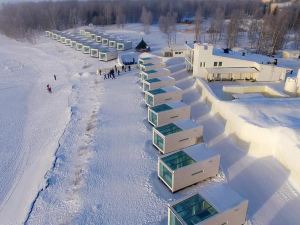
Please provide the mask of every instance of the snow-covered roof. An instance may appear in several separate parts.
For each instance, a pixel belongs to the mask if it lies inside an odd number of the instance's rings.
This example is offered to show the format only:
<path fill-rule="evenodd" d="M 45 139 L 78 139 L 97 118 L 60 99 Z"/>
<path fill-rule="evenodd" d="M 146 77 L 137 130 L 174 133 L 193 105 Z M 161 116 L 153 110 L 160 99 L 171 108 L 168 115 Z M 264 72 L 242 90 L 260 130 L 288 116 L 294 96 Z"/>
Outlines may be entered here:
<path fill-rule="evenodd" d="M 268 62 L 273 62 L 274 60 L 274 58 L 259 54 L 247 53 L 245 51 L 245 55 L 243 57 L 243 53 L 234 51 L 229 51 L 229 53 L 224 53 L 224 50 L 222 49 L 217 48 L 213 48 L 213 55 L 224 57 L 227 57 L 241 60 L 245 60 L 255 62 L 261 64 L 261 63 L 265 64 Z"/>
<path fill-rule="evenodd" d="M 191 120 L 182 120 L 180 121 L 174 122 L 174 124 L 183 130 L 184 130 L 190 129 L 195 128 L 200 126 Z"/>
<path fill-rule="evenodd" d="M 203 161 L 211 158 L 217 155 L 216 153 L 211 150 L 207 148 L 205 144 L 201 143 L 201 144 L 194 145 L 190 147 L 184 149 L 183 151 L 189 155 L 190 157 L 196 161 Z"/>
<path fill-rule="evenodd" d="M 229 187 L 228 185 L 224 184 L 217 184 L 215 185 L 207 186 L 199 191 L 199 194 L 207 201 L 220 213 L 232 208 L 236 206 L 246 200 L 244 199 Z"/>
<path fill-rule="evenodd" d="M 206 68 L 206 71 L 211 74 L 215 73 L 216 74 L 220 73 L 221 74 L 241 73 L 257 73 L 259 72 L 256 68 L 252 67 L 212 67 L 210 68 Z"/>

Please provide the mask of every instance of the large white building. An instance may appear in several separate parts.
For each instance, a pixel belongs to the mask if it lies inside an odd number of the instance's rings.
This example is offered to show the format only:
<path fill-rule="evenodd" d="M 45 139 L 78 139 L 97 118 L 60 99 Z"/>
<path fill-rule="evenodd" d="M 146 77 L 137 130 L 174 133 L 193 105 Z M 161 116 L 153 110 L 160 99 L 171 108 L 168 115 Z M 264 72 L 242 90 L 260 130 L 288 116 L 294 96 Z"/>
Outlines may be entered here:
<path fill-rule="evenodd" d="M 187 70 L 193 70 L 193 75 L 208 80 L 241 80 L 264 81 L 280 81 L 285 80 L 288 69 L 286 68 L 280 67 L 274 64 L 275 60 L 271 61 L 270 58 L 267 62 L 266 57 L 260 55 L 243 53 L 230 51 L 227 52 L 222 49 L 217 49 L 213 47 L 213 45 L 208 44 L 204 44 L 194 43 L 194 49 L 190 48 L 190 51 L 186 54 L 186 58 Z"/>

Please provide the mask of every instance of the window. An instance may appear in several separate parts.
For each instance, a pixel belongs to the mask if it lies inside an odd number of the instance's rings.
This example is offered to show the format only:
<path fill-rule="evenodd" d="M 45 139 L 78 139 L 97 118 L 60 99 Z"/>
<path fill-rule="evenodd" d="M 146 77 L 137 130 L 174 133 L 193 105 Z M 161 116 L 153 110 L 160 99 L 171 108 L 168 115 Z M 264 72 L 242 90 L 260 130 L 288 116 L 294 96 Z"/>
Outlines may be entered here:
<path fill-rule="evenodd" d="M 203 67 L 205 67 L 205 62 L 203 62 Z"/>
<path fill-rule="evenodd" d="M 159 167 L 160 169 L 159 173 L 161 178 L 167 183 L 169 187 L 172 187 L 172 175 L 170 171 L 161 163 L 159 163 Z"/>
<path fill-rule="evenodd" d="M 154 113 L 150 111 L 149 114 L 149 120 L 155 125 L 157 125 L 157 115 Z"/>
<path fill-rule="evenodd" d="M 163 138 L 158 135 L 159 134 L 154 133 L 154 141 L 155 145 L 161 149 L 162 151 L 164 148 L 164 142 Z"/>
<path fill-rule="evenodd" d="M 214 65 L 215 67 L 218 66 L 218 62 L 214 62 Z"/>
<path fill-rule="evenodd" d="M 219 62 L 218 66 L 222 66 L 222 62 Z"/>
<path fill-rule="evenodd" d="M 200 62 L 200 67 L 202 67 L 202 62 Z"/>

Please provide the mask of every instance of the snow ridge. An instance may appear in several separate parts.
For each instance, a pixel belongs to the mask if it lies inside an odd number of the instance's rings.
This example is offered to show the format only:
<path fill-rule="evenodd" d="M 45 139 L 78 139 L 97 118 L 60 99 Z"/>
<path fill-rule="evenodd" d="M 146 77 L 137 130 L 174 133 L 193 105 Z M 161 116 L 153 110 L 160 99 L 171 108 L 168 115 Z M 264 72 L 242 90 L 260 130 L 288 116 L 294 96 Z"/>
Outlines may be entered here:
<path fill-rule="evenodd" d="M 45 184 L 37 193 L 36 197 L 34 198 L 24 222 L 24 225 L 27 225 L 29 219 L 34 208 L 35 204 L 41 193 L 47 189 L 50 183 L 50 181 L 49 183 L 50 177 L 47 175 L 52 172 L 56 166 L 57 161 L 58 157 L 57 154 L 59 149 L 61 145 L 61 143 L 60 143 L 71 121 L 74 114 L 73 108 L 71 106 L 70 111 L 70 117 L 69 121 L 64 129 L 64 130 L 58 141 L 58 145 L 55 151 L 54 156 L 54 160 L 51 167 L 46 173 L 44 177 L 45 179 Z"/>

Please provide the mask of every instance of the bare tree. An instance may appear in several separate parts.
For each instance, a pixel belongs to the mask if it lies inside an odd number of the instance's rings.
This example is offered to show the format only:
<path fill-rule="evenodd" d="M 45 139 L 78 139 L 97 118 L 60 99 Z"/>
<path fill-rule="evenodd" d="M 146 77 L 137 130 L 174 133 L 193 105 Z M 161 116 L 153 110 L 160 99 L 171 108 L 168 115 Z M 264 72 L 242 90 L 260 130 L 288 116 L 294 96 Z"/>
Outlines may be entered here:
<path fill-rule="evenodd" d="M 144 26 L 144 31 L 145 33 L 149 33 L 150 31 L 150 26 L 152 23 L 152 15 L 151 11 L 148 11 L 145 7 L 144 5 L 143 7 L 140 19 Z"/>
<path fill-rule="evenodd" d="M 112 22 L 113 13 L 113 9 L 111 3 L 106 3 L 104 7 L 104 17 L 105 15 L 106 24 L 111 24 Z"/>
<path fill-rule="evenodd" d="M 116 9 L 116 23 L 118 27 L 124 28 L 125 23 L 126 21 L 126 17 L 123 11 L 122 6 L 118 6 Z"/>
<path fill-rule="evenodd" d="M 230 21 L 227 28 L 227 46 L 228 48 L 232 48 L 237 44 L 239 32 L 240 27 L 242 20 L 242 16 L 240 12 L 238 11 L 234 11 L 231 16 L 230 19 Z"/>
<path fill-rule="evenodd" d="M 194 33 L 195 37 L 194 35 L 194 39 L 196 42 L 200 42 L 200 38 L 201 26 L 201 10 L 202 9 L 198 8 L 195 15 Z"/>
<path fill-rule="evenodd" d="M 159 21 L 159 27 L 161 31 L 167 35 L 167 40 L 169 48 L 170 47 L 172 43 L 176 43 L 176 23 L 177 15 L 176 13 L 168 12 L 166 16 L 160 16 Z"/>

